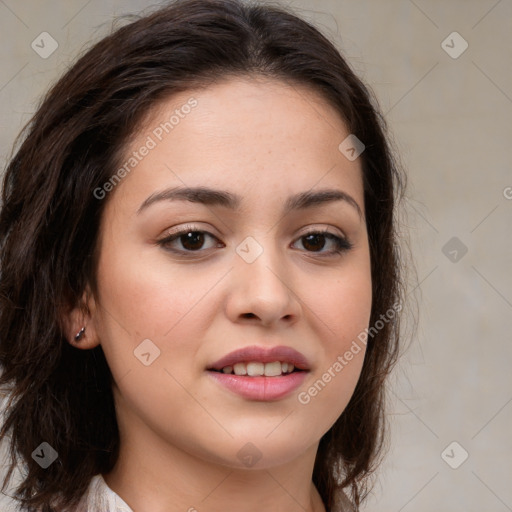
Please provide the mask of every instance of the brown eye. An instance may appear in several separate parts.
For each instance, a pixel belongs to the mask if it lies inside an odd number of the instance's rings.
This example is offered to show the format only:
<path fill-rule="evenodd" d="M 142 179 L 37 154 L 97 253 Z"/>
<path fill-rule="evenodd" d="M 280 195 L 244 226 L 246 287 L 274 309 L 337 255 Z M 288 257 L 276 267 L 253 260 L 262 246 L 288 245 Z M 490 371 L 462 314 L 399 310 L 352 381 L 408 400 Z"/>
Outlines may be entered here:
<path fill-rule="evenodd" d="M 192 232 L 187 232 L 186 234 L 180 235 L 179 239 L 182 245 L 185 249 L 194 251 L 201 249 L 204 243 L 205 238 L 204 233 L 197 231 Z"/>
<path fill-rule="evenodd" d="M 299 238 L 302 242 L 303 247 L 309 252 L 316 252 L 327 255 L 339 254 L 352 248 L 352 244 L 346 239 L 333 234 L 327 231 L 314 231 L 304 235 Z M 335 247 L 329 251 L 322 251 L 326 245 L 330 244 Z"/>
<path fill-rule="evenodd" d="M 159 245 L 170 251 L 179 253 L 196 252 L 200 252 L 215 247 L 222 247 L 222 245 L 215 236 L 208 232 L 190 228 L 186 228 L 172 234 L 158 242 Z M 204 247 L 209 237 L 213 241 L 217 240 L 217 244 L 211 242 L 209 247 Z"/>
<path fill-rule="evenodd" d="M 323 234 L 310 234 L 303 237 L 303 246 L 308 250 L 315 251 L 315 252 L 320 250 L 325 246 L 325 242 L 326 236 Z"/>

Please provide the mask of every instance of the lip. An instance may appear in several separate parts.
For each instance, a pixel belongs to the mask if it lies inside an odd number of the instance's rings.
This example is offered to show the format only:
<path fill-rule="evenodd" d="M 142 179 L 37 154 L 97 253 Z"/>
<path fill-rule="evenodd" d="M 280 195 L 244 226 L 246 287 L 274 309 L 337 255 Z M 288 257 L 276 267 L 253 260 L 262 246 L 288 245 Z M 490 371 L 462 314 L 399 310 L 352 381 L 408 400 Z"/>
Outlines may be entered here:
<path fill-rule="evenodd" d="M 228 354 L 209 366 L 207 370 L 220 370 L 227 366 L 232 366 L 237 363 L 248 362 L 256 362 L 269 363 L 277 361 L 291 363 L 299 370 L 310 370 L 310 365 L 306 357 L 301 353 L 290 347 L 282 346 L 278 346 L 270 348 L 257 346 L 249 346 L 234 351 Z M 255 379 L 255 377 L 250 378 Z"/>
<path fill-rule="evenodd" d="M 305 371 L 295 372 L 285 375 L 273 377 L 260 376 L 256 377 L 240 376 L 232 374 L 226 374 L 213 371 L 209 371 L 206 373 L 218 383 L 232 392 L 246 399 L 256 401 L 274 401 L 282 399 L 289 395 L 301 385 L 309 372 Z"/>
<path fill-rule="evenodd" d="M 293 348 L 284 346 L 269 347 L 251 346 L 233 351 L 220 359 L 207 368 L 207 374 L 218 383 L 232 392 L 246 399 L 257 401 L 275 401 L 286 397 L 299 387 L 303 382 L 310 370 L 310 364 L 304 355 Z M 221 372 L 222 368 L 239 363 L 257 362 L 270 363 L 276 361 L 292 363 L 298 371 L 273 377 L 261 376 L 242 376 L 231 374 L 225 374 Z"/>

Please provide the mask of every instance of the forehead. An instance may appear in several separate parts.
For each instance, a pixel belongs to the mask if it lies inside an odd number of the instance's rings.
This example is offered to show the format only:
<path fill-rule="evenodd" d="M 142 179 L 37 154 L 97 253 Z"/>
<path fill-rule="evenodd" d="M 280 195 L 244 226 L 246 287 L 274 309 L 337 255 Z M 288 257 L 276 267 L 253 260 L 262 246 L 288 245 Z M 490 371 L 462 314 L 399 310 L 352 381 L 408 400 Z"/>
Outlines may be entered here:
<path fill-rule="evenodd" d="M 286 137 L 290 143 L 307 136 L 311 143 L 329 145 L 338 140 L 341 134 L 347 134 L 347 129 L 338 111 L 329 103 L 327 99 L 311 86 L 258 76 L 246 77 L 225 77 L 208 86 L 179 92 L 160 102 L 149 111 L 141 132 L 146 132 L 157 127 L 160 122 L 170 119 L 170 114 L 182 110 L 193 96 L 197 101 L 197 107 L 184 118 L 191 117 L 192 121 L 185 124 L 193 126 L 195 135 L 207 136 L 221 141 L 223 137 L 241 138 L 249 134 L 269 144 L 269 136 L 280 142 Z M 180 115 L 180 121 L 185 119 Z"/>
<path fill-rule="evenodd" d="M 122 185 L 137 191 L 137 196 L 154 192 L 155 188 L 172 185 L 189 186 L 222 186 L 227 189 L 238 189 L 241 195 L 266 191 L 277 195 L 281 189 L 286 194 L 313 188 L 317 184 L 321 186 L 340 186 L 357 199 L 363 210 L 360 160 L 349 161 L 339 149 L 339 145 L 349 134 L 340 114 L 321 94 L 308 87 L 265 78 L 232 77 L 202 88 L 191 89 L 174 94 L 153 107 L 125 151 L 126 158 L 152 140 L 152 149 L 136 166 Z"/>

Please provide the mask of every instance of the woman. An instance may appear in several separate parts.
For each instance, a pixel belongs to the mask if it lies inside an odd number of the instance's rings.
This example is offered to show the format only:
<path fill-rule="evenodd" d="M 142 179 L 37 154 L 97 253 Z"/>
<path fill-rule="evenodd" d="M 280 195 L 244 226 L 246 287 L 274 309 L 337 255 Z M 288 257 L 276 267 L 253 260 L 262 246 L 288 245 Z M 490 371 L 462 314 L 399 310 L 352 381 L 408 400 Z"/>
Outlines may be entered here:
<path fill-rule="evenodd" d="M 333 45 L 313 27 L 285 9 L 230 0 L 182 0 L 121 28 L 89 49 L 51 89 L 26 130 L 25 139 L 5 171 L 1 217 L 0 348 L 3 371 L 0 382 L 11 393 L 1 436 L 11 433 L 12 472 L 18 454 L 27 472 L 15 495 L 28 510 L 59 511 L 262 510 L 313 511 L 358 510 L 369 489 L 369 476 L 377 465 L 384 439 L 384 381 L 398 355 L 398 318 L 403 287 L 397 249 L 395 207 L 404 185 L 386 139 L 383 121 L 368 92 Z"/>

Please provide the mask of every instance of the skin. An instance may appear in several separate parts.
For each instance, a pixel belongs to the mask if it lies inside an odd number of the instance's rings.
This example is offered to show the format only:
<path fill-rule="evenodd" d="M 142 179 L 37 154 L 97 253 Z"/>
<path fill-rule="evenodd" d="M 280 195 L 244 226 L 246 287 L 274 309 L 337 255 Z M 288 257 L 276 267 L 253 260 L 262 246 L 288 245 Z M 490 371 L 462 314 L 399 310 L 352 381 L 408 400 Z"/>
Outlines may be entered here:
<path fill-rule="evenodd" d="M 88 349 L 101 344 L 115 380 L 114 393 L 121 439 L 120 458 L 112 471 L 103 478 L 136 512 L 223 511 L 258 512 L 262 510 L 297 512 L 325 510 L 311 477 L 319 440 L 343 412 L 357 383 L 364 357 L 364 347 L 307 405 L 299 402 L 297 393 L 306 390 L 344 354 L 369 322 L 372 301 L 369 246 L 364 216 L 363 183 L 360 158 L 350 162 L 337 148 L 349 133 L 337 112 L 320 96 L 306 87 L 254 78 L 230 78 L 203 89 L 184 91 L 158 105 L 126 150 L 127 158 L 144 143 L 156 127 L 193 96 L 199 103 L 138 164 L 109 195 L 99 234 L 98 295 L 84 294 L 89 314 L 75 308 L 68 318 L 69 339 L 77 348 Z M 214 382 L 205 368 L 235 349 L 251 346 L 291 346 L 306 356 L 311 368 L 302 386 L 287 397 L 272 402 L 244 399 Z M 240 210 L 185 201 L 159 201 L 137 214 L 140 205 L 153 193 L 170 187 L 199 185 L 229 191 L 242 197 Z M 282 208 L 289 195 L 326 188 L 341 190 L 355 199 L 363 216 L 347 201 L 334 201 L 283 216 Z M 199 253 L 191 251 L 183 237 L 169 243 L 181 256 L 157 244 L 173 230 L 188 226 L 208 232 Z M 353 248 L 335 255 L 335 244 L 328 238 L 308 244 L 304 234 L 320 228 L 349 239 Z M 248 235 L 254 238 L 264 251 L 253 263 L 247 263 L 235 250 Z M 161 354 L 147 367 L 133 353 L 144 339 L 151 339 Z M 250 441 L 262 458 L 249 468 L 236 454 Z M 77 344 L 72 337 L 85 324 L 85 337 Z"/>

